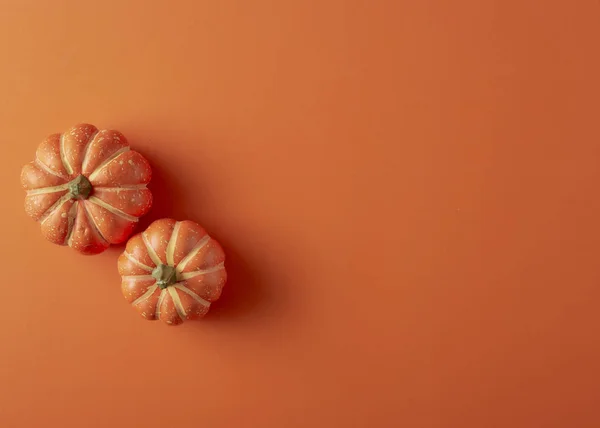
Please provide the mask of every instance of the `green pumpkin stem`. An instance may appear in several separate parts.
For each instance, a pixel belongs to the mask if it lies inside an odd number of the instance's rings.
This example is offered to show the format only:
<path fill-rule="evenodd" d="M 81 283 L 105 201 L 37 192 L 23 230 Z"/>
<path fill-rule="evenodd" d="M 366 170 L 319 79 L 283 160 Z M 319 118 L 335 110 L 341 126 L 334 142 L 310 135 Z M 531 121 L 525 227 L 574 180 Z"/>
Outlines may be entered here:
<path fill-rule="evenodd" d="M 83 175 L 80 175 L 74 179 L 68 184 L 68 188 L 72 198 L 79 199 L 87 199 L 89 196 L 93 188 L 89 180 Z"/>
<path fill-rule="evenodd" d="M 164 289 L 173 284 L 177 282 L 176 271 L 174 267 L 167 265 L 163 264 L 159 264 L 152 272 L 152 276 L 157 280 L 157 284 L 160 289 Z"/>

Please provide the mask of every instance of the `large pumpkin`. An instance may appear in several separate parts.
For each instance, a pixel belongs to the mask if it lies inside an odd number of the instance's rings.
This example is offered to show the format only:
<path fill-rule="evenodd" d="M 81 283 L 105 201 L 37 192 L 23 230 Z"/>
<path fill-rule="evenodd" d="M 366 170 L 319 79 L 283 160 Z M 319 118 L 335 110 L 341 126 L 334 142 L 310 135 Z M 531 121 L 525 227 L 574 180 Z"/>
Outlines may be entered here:
<path fill-rule="evenodd" d="M 22 168 L 21 181 L 27 192 L 25 207 L 27 214 L 39 222 L 43 234 L 49 241 L 61 245 L 67 245 L 85 254 L 94 254 L 102 252 L 110 245 L 124 242 L 131 234 L 139 218 L 151 208 L 152 196 L 146 186 L 151 177 L 151 167 L 142 155 L 130 149 L 129 143 L 120 132 L 111 130 L 99 130 L 90 124 L 80 124 L 61 134 L 50 135 L 38 147 L 35 160 Z"/>
<path fill-rule="evenodd" d="M 208 312 L 211 303 L 219 298 L 227 277 L 224 265 L 225 255 L 219 243 L 210 237 L 202 227 L 191 221 L 176 221 L 172 219 L 161 219 L 152 223 L 146 231 L 136 235 L 129 240 L 125 251 L 118 259 L 118 269 L 122 279 L 122 292 L 126 300 L 147 320 L 161 320 L 170 325 L 177 325 L 186 320 L 201 318 Z"/>

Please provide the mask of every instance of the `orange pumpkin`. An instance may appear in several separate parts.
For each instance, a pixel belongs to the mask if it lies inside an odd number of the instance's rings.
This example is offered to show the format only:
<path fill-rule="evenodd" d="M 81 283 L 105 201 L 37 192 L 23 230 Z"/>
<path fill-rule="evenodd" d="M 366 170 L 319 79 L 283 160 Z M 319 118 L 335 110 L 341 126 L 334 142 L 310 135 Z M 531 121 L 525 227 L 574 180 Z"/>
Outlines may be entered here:
<path fill-rule="evenodd" d="M 80 124 L 61 134 L 50 135 L 38 147 L 35 160 L 24 166 L 21 175 L 21 182 L 26 191 L 25 208 L 27 214 L 40 223 L 43 235 L 50 241 L 56 244 L 69 246 L 85 254 L 96 254 L 105 250 L 109 245 L 122 243 L 131 235 L 139 217 L 148 212 L 152 203 L 152 194 L 146 187 L 151 177 L 151 169 L 145 158 L 137 152 L 131 150 L 128 142 L 120 132 L 111 130 L 99 130 L 90 124 Z"/>
<path fill-rule="evenodd" d="M 122 292 L 126 300 L 147 320 L 161 320 L 170 325 L 177 325 L 184 321 L 203 317 L 208 311 L 211 303 L 219 298 L 227 277 L 224 265 L 225 255 L 219 243 L 210 237 L 200 225 L 191 221 L 176 221 L 172 219 L 162 219 L 154 222 L 143 232 L 132 237 L 128 242 L 125 251 L 118 259 L 118 269 L 122 279 Z"/>

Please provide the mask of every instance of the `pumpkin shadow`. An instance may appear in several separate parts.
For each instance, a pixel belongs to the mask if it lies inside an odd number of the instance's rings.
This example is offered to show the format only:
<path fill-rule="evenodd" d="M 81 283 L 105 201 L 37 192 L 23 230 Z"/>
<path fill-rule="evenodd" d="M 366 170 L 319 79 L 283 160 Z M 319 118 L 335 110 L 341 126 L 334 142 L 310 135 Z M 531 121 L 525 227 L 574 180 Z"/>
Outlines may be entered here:
<path fill-rule="evenodd" d="M 257 265 L 240 253 L 230 245 L 224 244 L 223 245 L 226 256 L 227 283 L 224 287 L 220 298 L 211 305 L 211 309 L 204 318 L 203 321 L 222 321 L 234 318 L 237 319 L 244 319 L 252 317 L 252 314 L 261 310 L 268 301 L 267 291 L 263 282 Z"/>
<path fill-rule="evenodd" d="M 151 156 L 145 155 L 152 166 L 152 178 L 148 186 L 152 193 L 153 197 L 153 203 L 149 213 L 142 217 L 136 230 L 138 232 L 145 230 L 150 224 L 156 220 L 163 218 L 185 219 L 186 218 L 193 219 L 189 214 L 190 209 L 186 209 L 185 202 L 189 197 L 183 184 L 179 182 L 176 174 L 172 173 L 169 169 L 162 167 L 158 161 L 154 161 Z M 194 196 L 198 195 L 195 190 Z"/>

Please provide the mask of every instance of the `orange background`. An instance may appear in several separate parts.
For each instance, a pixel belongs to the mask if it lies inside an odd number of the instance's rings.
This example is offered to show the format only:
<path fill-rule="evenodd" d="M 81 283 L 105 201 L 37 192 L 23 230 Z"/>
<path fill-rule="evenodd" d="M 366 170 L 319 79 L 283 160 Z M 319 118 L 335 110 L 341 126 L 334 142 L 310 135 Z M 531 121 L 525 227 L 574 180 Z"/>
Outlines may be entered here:
<path fill-rule="evenodd" d="M 0 427 L 17 427 L 279 427 L 587 428 L 600 426 L 600 192 L 599 1 L 370 1 L 364 0 L 250 1 L 15 1 L 3 1 L 0 16 L 0 111 L 3 291 L 0 315 Z M 121 247 L 90 258 L 44 242 L 37 225 L 25 216 L 19 168 L 33 158 L 37 144 L 47 135 L 83 121 L 119 130 L 153 163 L 155 207 L 142 223 L 165 216 L 197 220 L 226 247 L 230 280 L 222 298 L 205 320 L 173 328 L 143 320 L 121 297 L 116 262 Z"/>

